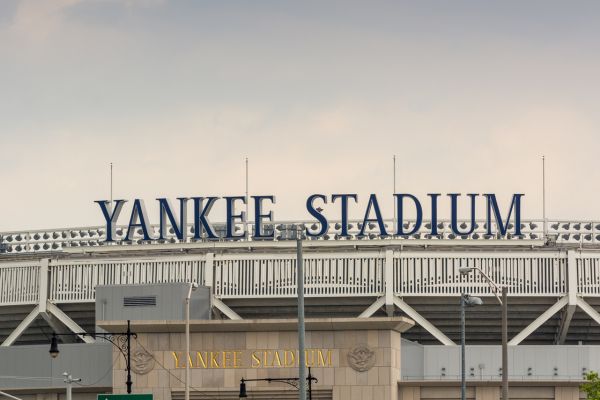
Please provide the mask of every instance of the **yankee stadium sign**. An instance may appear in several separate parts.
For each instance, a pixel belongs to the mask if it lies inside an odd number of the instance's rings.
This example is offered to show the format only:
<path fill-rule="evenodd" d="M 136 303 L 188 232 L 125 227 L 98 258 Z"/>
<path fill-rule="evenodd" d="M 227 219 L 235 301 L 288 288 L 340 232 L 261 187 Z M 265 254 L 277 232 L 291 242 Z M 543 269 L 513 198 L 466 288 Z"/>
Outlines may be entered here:
<path fill-rule="evenodd" d="M 141 233 L 143 240 L 157 240 L 166 239 L 168 227 L 179 240 L 185 240 L 188 232 L 188 208 L 192 208 L 193 239 L 206 239 L 211 240 L 244 238 L 248 232 L 238 232 L 239 224 L 246 224 L 246 213 L 235 209 L 246 204 L 246 196 L 220 196 L 177 198 L 178 204 L 176 209 L 167 198 L 158 198 L 159 214 L 159 228 L 158 235 L 151 236 L 150 221 L 142 199 L 133 199 L 124 240 L 133 240 L 136 230 Z M 457 193 L 447 194 L 450 204 L 450 228 L 455 235 L 469 235 L 476 229 L 475 218 L 476 204 L 478 200 L 484 202 L 486 211 L 486 230 L 488 235 L 499 234 L 503 236 L 507 234 L 510 227 L 515 229 L 510 233 L 521 235 L 521 200 L 524 194 L 513 194 L 506 213 L 502 215 L 495 194 L 467 194 L 464 199 Z M 376 194 L 371 194 L 365 208 L 358 236 L 364 236 L 368 225 L 376 227 L 378 236 L 400 236 L 411 235 L 421 231 L 423 223 L 423 210 L 422 201 L 412 194 L 399 193 L 394 195 L 395 205 L 395 228 L 391 229 L 386 226 Z M 348 215 L 349 207 L 358 201 L 358 194 L 313 194 L 306 199 L 306 211 L 314 220 L 316 228 L 306 228 L 305 234 L 310 237 L 317 237 L 325 235 L 329 228 L 329 222 L 323 212 L 328 202 L 339 209 L 339 237 L 350 237 Z M 265 225 L 275 220 L 273 210 L 266 211 L 266 207 L 275 205 L 275 197 L 271 195 L 249 196 L 254 212 L 254 226 L 252 239 L 274 239 L 273 229 L 265 229 Z M 106 242 L 115 241 L 117 221 L 128 200 L 100 200 L 96 201 L 106 222 Z M 438 235 L 438 204 L 442 195 L 438 193 L 429 193 L 426 200 L 430 210 L 430 223 L 426 232 L 431 235 Z M 210 210 L 218 202 L 223 202 L 225 207 L 224 230 L 220 237 L 209 219 Z M 471 224 L 459 224 L 458 212 L 459 205 L 469 211 Z M 412 226 L 404 224 L 405 207 L 410 207 L 416 217 Z M 511 218 L 514 224 L 510 225 Z"/>

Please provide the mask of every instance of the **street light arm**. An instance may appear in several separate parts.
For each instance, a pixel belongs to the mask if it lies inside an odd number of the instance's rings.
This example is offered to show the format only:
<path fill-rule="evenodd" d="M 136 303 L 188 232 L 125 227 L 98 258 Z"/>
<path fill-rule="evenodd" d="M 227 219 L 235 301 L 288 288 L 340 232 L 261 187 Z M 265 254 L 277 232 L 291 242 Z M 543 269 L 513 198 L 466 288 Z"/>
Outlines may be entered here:
<path fill-rule="evenodd" d="M 501 306 L 503 304 L 498 292 L 502 292 L 499 286 L 480 268 L 475 266 L 476 267 L 470 267 L 480 272 L 492 287 L 493 287 L 495 295 Z"/>

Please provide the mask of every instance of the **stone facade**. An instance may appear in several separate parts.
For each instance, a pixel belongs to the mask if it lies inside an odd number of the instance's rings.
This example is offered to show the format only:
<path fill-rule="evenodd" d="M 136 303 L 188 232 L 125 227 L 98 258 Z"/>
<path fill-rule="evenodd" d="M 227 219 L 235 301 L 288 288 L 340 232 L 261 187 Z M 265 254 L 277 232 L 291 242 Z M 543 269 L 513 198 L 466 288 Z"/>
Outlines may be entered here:
<path fill-rule="evenodd" d="M 312 389 L 330 391 L 333 400 L 357 400 L 388 399 L 397 400 L 401 361 L 400 356 L 400 333 L 412 325 L 412 321 L 402 318 L 383 318 L 366 320 L 354 319 L 341 324 L 333 320 L 325 324 L 307 321 L 306 343 L 307 355 L 307 365 L 311 367 L 311 372 L 318 380 Z M 291 356 L 297 350 L 297 333 L 289 320 L 279 325 L 270 321 L 261 328 L 261 321 L 246 321 L 241 325 L 232 321 L 215 328 L 213 321 L 193 321 L 190 337 L 191 368 L 190 376 L 191 394 L 199 391 L 237 393 L 241 379 L 298 377 L 297 356 Z M 181 323 L 165 324 L 133 323 L 133 331 L 144 330 L 132 344 L 132 352 L 139 352 L 139 348 L 152 354 L 155 360 L 153 368 L 144 374 L 132 373 L 135 393 L 153 393 L 155 399 L 170 400 L 173 394 L 184 390 L 185 374 L 185 336 L 183 332 L 164 332 L 168 330 L 180 330 Z M 115 353 L 118 362 L 113 373 L 114 393 L 125 393 L 125 361 Z M 247 382 L 247 392 L 269 389 L 296 390 L 283 382 Z M 245 327 L 253 329 L 248 332 Z"/>

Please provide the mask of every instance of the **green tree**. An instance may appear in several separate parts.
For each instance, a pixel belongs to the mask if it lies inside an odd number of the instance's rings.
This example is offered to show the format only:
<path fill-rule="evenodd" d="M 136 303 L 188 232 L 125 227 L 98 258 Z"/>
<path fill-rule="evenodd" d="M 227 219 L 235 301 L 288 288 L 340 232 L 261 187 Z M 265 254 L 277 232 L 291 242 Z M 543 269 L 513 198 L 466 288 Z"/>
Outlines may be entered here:
<path fill-rule="evenodd" d="M 591 371 L 585 374 L 585 378 L 586 382 L 580 386 L 581 391 L 585 392 L 587 400 L 600 400 L 600 378 L 598 372 Z"/>

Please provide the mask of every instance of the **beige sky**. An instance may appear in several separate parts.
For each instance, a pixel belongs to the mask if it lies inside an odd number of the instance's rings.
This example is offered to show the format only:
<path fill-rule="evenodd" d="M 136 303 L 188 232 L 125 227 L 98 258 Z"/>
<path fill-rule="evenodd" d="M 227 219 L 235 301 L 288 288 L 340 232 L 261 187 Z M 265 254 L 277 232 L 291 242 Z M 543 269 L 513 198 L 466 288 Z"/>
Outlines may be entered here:
<path fill-rule="evenodd" d="M 70 1 L 5 1 L 0 6 L 0 176 L 4 193 L 0 200 L 0 231 L 102 224 L 102 215 L 93 201 L 109 197 L 109 162 L 115 163 L 115 198 L 145 198 L 152 218 L 156 220 L 154 197 L 232 195 L 244 193 L 244 157 L 250 157 L 250 193 L 277 195 L 276 219 L 308 218 L 303 204 L 310 193 L 359 193 L 360 204 L 350 210 L 353 216 L 361 217 L 369 193 L 377 193 L 387 216 L 392 217 L 392 155 L 398 156 L 398 191 L 425 197 L 426 192 L 496 193 L 506 201 L 512 193 L 524 193 L 524 219 L 541 217 L 541 154 L 547 157 L 548 216 L 559 218 L 600 219 L 598 154 L 600 146 L 600 41 L 600 5 L 594 2 L 446 2 L 242 2 Z M 339 209 L 330 206 L 326 212 L 335 219 Z M 217 207 L 213 220 L 223 220 Z"/>

